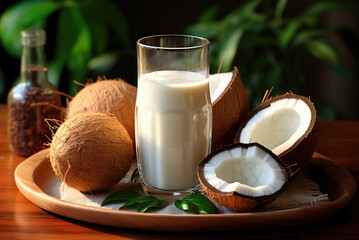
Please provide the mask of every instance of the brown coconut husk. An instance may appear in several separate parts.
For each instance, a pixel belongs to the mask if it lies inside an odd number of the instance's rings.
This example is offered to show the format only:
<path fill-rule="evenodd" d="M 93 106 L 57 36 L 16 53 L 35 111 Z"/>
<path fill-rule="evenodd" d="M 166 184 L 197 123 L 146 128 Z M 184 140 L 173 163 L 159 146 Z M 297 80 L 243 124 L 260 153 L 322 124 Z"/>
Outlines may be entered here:
<path fill-rule="evenodd" d="M 120 121 L 127 130 L 133 142 L 135 138 L 134 125 L 134 116 L 137 91 L 136 87 L 129 84 L 120 78 L 116 79 L 107 79 L 104 77 L 98 77 L 97 81 L 95 82 L 88 81 L 85 85 L 85 87 L 78 92 L 69 103 L 67 109 L 66 118 L 70 118 L 79 113 L 91 111 L 94 112 L 104 112 L 114 114 L 118 121 Z"/>
<path fill-rule="evenodd" d="M 213 118 L 212 129 L 212 152 L 222 146 L 225 146 L 234 142 L 236 131 L 244 120 L 247 118 L 249 112 L 248 107 L 248 101 L 246 92 L 237 67 L 234 67 L 232 79 L 228 86 L 216 101 L 212 103 L 212 114 Z"/>
<path fill-rule="evenodd" d="M 53 171 L 60 181 L 64 181 L 69 186 L 83 192 L 93 192 L 107 189 L 122 179 L 128 171 L 134 154 L 132 146 L 133 142 L 123 125 L 112 115 L 104 113 L 90 112 L 75 115 L 64 122 L 57 130 L 50 145 L 50 151 L 49 158 Z"/>

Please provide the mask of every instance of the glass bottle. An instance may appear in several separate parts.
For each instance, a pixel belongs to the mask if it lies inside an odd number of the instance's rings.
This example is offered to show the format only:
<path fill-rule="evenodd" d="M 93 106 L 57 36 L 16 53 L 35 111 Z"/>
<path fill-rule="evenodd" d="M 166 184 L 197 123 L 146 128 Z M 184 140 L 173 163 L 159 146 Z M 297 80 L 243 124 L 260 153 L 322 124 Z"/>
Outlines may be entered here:
<path fill-rule="evenodd" d="M 45 119 L 51 119 L 62 120 L 61 96 L 53 92 L 56 88 L 48 82 L 45 51 L 44 47 L 46 40 L 46 32 L 43 30 L 26 30 L 21 32 L 22 51 L 21 62 L 21 69 L 20 82 L 13 87 L 9 92 L 7 101 L 8 107 L 8 137 L 11 150 L 18 155 L 29 156 L 47 147 L 45 143 L 49 143 L 52 136 L 52 133 Z"/>

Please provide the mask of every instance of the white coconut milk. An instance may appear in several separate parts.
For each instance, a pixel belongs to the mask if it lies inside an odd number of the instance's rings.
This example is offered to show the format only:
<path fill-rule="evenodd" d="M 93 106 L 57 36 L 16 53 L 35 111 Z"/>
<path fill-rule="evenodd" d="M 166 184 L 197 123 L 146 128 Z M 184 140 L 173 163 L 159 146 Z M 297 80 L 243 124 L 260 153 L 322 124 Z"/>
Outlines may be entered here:
<path fill-rule="evenodd" d="M 198 182 L 196 173 L 198 164 L 210 151 L 212 117 L 212 110 L 210 101 L 208 80 L 201 75 L 196 73 L 183 71 L 159 71 L 142 75 L 139 82 L 136 104 L 136 145 L 138 162 L 142 177 L 146 184 L 158 189 L 167 190 L 185 190 L 196 186 Z"/>

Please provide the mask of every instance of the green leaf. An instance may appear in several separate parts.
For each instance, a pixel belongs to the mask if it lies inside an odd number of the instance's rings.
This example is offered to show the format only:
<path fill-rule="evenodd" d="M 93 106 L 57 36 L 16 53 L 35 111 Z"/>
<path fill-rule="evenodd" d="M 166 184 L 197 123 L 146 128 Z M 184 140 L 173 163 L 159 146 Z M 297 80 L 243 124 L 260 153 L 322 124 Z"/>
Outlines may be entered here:
<path fill-rule="evenodd" d="M 150 208 L 164 208 L 162 207 L 166 206 L 167 202 L 166 200 L 162 200 L 156 199 L 157 200 L 149 201 L 145 201 L 141 202 L 136 212 L 143 213 L 149 209 Z"/>
<path fill-rule="evenodd" d="M 94 47 L 97 53 L 102 53 L 106 50 L 108 43 L 109 36 L 109 32 L 104 24 L 100 22 L 95 18 L 89 18 L 92 20 L 88 20 L 88 23 L 90 27 L 91 32 L 91 36 L 93 40 L 94 44 Z"/>
<path fill-rule="evenodd" d="M 68 66 L 70 70 L 70 74 L 71 80 L 75 80 L 79 82 L 84 82 L 86 77 L 87 69 L 87 65 L 90 58 L 92 54 L 92 46 L 91 35 L 89 27 L 84 18 L 82 14 L 76 7 L 70 9 L 72 17 L 74 21 L 72 24 L 75 24 L 78 28 L 78 32 L 77 37 L 71 49 L 70 54 L 70 58 L 68 62 Z M 75 91 L 79 86 L 72 83 L 69 90 L 71 95 L 74 95 Z"/>
<path fill-rule="evenodd" d="M 302 89 L 309 84 L 304 70 L 305 60 L 295 55 L 303 49 L 321 60 L 340 65 L 341 61 L 337 53 L 329 43 L 323 42 L 328 33 L 334 32 L 330 29 L 321 27 L 320 22 L 321 14 L 333 10 L 346 10 L 353 7 L 354 3 L 350 4 L 346 8 L 347 1 L 314 1 L 305 13 L 287 18 L 285 12 L 291 3 L 287 0 L 267 1 L 250 1 L 238 2 L 239 7 L 222 17 L 209 11 L 205 21 L 199 21 L 194 25 L 188 27 L 192 34 L 199 33 L 203 36 L 207 35 L 211 43 L 210 51 L 211 61 L 211 71 L 218 69 L 219 63 L 224 55 L 224 62 L 221 71 L 231 70 L 233 63 L 238 66 L 245 84 L 250 106 L 253 107 L 262 100 L 263 92 L 268 89 L 268 85 L 279 85 L 278 92 L 285 92 L 289 89 Z M 355 39 L 351 35 L 349 46 L 357 46 Z M 357 57 L 357 48 L 353 47 L 352 53 Z M 341 68 L 331 66 L 338 73 Z"/>
<path fill-rule="evenodd" d="M 56 40 L 55 59 L 67 60 L 70 54 L 71 47 L 72 47 L 75 42 L 78 35 L 79 29 L 79 25 L 74 16 L 70 7 L 68 7 L 63 9 L 59 12 L 58 21 Z"/>
<path fill-rule="evenodd" d="M 263 0 L 250 0 L 252 1 L 248 1 L 241 5 L 241 6 L 237 11 L 242 14 L 249 14 L 253 13 L 253 12 Z"/>
<path fill-rule="evenodd" d="M 237 51 L 250 51 L 253 47 L 253 49 L 264 48 L 268 48 L 277 46 L 278 43 L 277 40 L 273 39 L 272 37 L 268 37 L 264 36 L 258 37 L 258 35 L 254 34 L 244 34 Z"/>
<path fill-rule="evenodd" d="M 287 25 L 285 29 L 279 33 L 279 45 L 281 49 L 285 49 L 299 28 L 300 28 L 301 24 L 299 21 L 295 20 L 291 20 Z"/>
<path fill-rule="evenodd" d="M 160 200 L 152 196 L 143 196 L 136 192 L 137 191 L 129 190 L 120 190 L 120 191 L 113 193 L 106 197 L 106 199 L 102 202 L 101 206 L 111 203 L 119 201 L 127 201 L 119 208 L 120 210 L 126 208 L 133 207 L 137 208 L 137 212 L 138 212 L 142 213 L 146 211 L 150 208 L 162 208 L 167 204 L 167 200 Z"/>
<path fill-rule="evenodd" d="M 209 39 L 216 37 L 219 33 L 220 28 L 220 24 L 216 22 L 203 22 L 187 27 L 186 29 L 186 33 L 203 37 Z"/>
<path fill-rule="evenodd" d="M 48 71 L 49 81 L 56 86 L 59 87 L 62 73 L 64 67 L 70 56 L 71 49 L 76 40 L 78 32 L 78 28 L 76 24 L 73 24 L 74 20 L 71 11 L 70 7 L 66 7 L 59 10 L 56 38 L 56 42 L 54 52 L 54 57 L 53 61 L 50 61 L 48 65 Z"/>
<path fill-rule="evenodd" d="M 101 204 L 101 206 L 107 205 L 107 204 L 119 201 L 126 201 L 132 198 L 140 196 L 140 194 L 135 191 L 131 190 L 122 190 L 115 192 L 106 197 Z"/>
<path fill-rule="evenodd" d="M 196 214 L 201 214 L 199 213 L 206 214 L 214 214 L 218 213 L 218 210 L 216 206 L 206 197 L 200 194 L 191 194 L 181 199 L 183 200 L 178 200 L 175 202 L 175 206 L 180 210 L 189 211 Z"/>
<path fill-rule="evenodd" d="M 79 10 L 81 11 L 89 26 L 91 31 L 91 38 L 93 39 L 93 43 L 94 49 L 96 53 L 103 53 L 107 47 L 109 34 L 108 27 L 102 18 L 97 18 L 99 17 L 94 18 L 93 16 L 97 16 L 98 14 L 98 10 L 99 6 L 98 2 L 90 0 L 91 1 L 81 1 L 78 6 L 79 6 Z"/>
<path fill-rule="evenodd" d="M 316 40 L 312 39 L 307 41 L 305 45 L 307 50 L 315 57 L 326 61 L 333 66 L 339 66 L 340 64 L 339 57 L 337 53 L 333 48 L 327 41 L 323 40 Z"/>
<path fill-rule="evenodd" d="M 196 214 L 200 214 L 200 212 L 197 206 L 190 201 L 184 200 L 185 199 L 181 200 L 177 200 L 175 203 L 175 206 L 179 209 L 184 211 L 188 211 L 193 213 Z"/>
<path fill-rule="evenodd" d="M 81 13 L 77 8 L 71 8 L 71 14 L 74 20 L 73 24 L 77 24 L 76 25 L 78 29 L 78 34 L 76 39 L 71 49 L 71 58 L 69 64 L 70 68 L 80 70 L 78 69 L 79 65 L 82 69 L 83 68 L 88 59 L 91 54 L 91 36 L 90 32 L 89 27 L 86 22 Z"/>
<path fill-rule="evenodd" d="M 280 20 L 282 18 L 283 12 L 288 2 L 288 0 L 279 0 L 276 6 L 275 13 L 275 18 L 276 20 Z"/>
<path fill-rule="evenodd" d="M 209 213 L 207 214 L 214 213 L 218 213 L 218 209 L 217 208 L 208 198 L 203 195 L 199 194 L 190 194 L 184 198 L 185 200 L 193 202 L 199 208 L 201 213 Z"/>
<path fill-rule="evenodd" d="M 133 206 L 137 207 L 137 212 L 143 213 L 144 212 L 150 208 L 160 208 L 164 207 L 167 203 L 167 201 L 165 200 L 160 200 L 152 196 L 143 196 L 139 195 L 141 196 L 136 196 L 128 200 L 124 205 L 119 208 L 120 210 L 123 209 Z"/>
<path fill-rule="evenodd" d="M 254 11 L 263 0 L 253 0 L 247 2 L 243 4 L 238 8 L 233 11 L 226 16 L 224 18 L 221 22 L 223 26 L 223 28 L 231 28 L 227 30 L 233 30 L 233 28 L 240 28 L 245 29 L 255 27 L 255 23 L 264 21 L 266 18 L 265 14 L 259 14 Z"/>
<path fill-rule="evenodd" d="M 232 68 L 233 60 L 236 54 L 239 43 L 243 34 L 243 30 L 241 29 L 236 29 L 238 30 L 232 32 L 225 42 L 223 44 L 221 49 L 219 53 L 219 59 L 220 61 L 223 57 L 224 58 L 222 66 L 222 72 L 227 72 L 231 70 Z"/>
<path fill-rule="evenodd" d="M 353 5 L 345 1 L 319 1 L 321 2 L 316 2 L 310 5 L 304 13 L 303 15 L 307 15 L 311 16 L 315 15 L 319 15 L 326 12 L 333 10 L 351 10 L 353 9 Z"/>
<path fill-rule="evenodd" d="M 144 201 L 152 201 L 156 200 L 156 198 L 152 196 L 147 196 L 137 195 L 139 196 L 134 196 L 134 197 L 129 199 L 124 205 L 120 207 L 120 209 L 124 209 L 125 208 L 133 205 L 137 203 L 140 203 Z"/>
<path fill-rule="evenodd" d="M 323 29 L 310 29 L 308 30 L 304 30 L 296 34 L 293 39 L 293 46 L 298 46 L 304 44 L 308 40 L 315 37 L 321 37 L 329 33 L 329 30 Z"/>
<path fill-rule="evenodd" d="M 108 71 L 115 65 L 119 58 L 118 54 L 116 53 L 104 53 L 89 60 L 88 64 L 88 68 L 91 72 L 92 71 L 96 72 L 100 74 Z"/>
<path fill-rule="evenodd" d="M 0 39 L 7 53 L 15 57 L 20 57 L 21 53 L 21 41 L 20 32 L 25 29 L 32 28 L 41 28 L 46 18 L 61 7 L 62 3 L 49 0 L 27 0 L 15 4 L 6 10 L 5 10 L 0 19 Z"/>
<path fill-rule="evenodd" d="M 125 47 L 129 47 L 130 45 L 129 33 L 126 19 L 121 10 L 115 4 L 108 0 L 103 0 L 100 2 L 96 0 L 86 0 L 88 1 L 83 1 L 81 7 L 86 8 L 86 13 L 85 17 L 88 19 L 92 18 L 96 15 L 96 21 L 101 22 L 109 27 L 114 30 L 114 31 L 119 37 Z"/>
<path fill-rule="evenodd" d="M 48 74 L 48 78 L 50 83 L 51 83 L 58 88 L 59 88 L 60 83 L 60 79 L 62 72 L 64 64 L 64 61 L 60 62 L 55 60 L 55 61 L 50 62 L 47 64 Z"/>

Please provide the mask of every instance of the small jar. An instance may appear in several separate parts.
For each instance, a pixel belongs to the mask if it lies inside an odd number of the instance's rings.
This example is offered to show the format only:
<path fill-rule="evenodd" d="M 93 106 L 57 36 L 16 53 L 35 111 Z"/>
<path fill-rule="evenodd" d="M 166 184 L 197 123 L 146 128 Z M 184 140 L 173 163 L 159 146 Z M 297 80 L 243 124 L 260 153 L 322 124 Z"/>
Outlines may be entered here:
<path fill-rule="evenodd" d="M 16 154 L 24 156 L 29 156 L 47 147 L 47 143 L 51 142 L 52 133 L 45 119 L 49 119 L 62 120 L 61 96 L 54 92 L 55 86 L 49 83 L 47 76 L 46 59 L 44 46 L 46 41 L 46 32 L 43 30 L 26 30 L 21 32 L 22 51 L 21 64 L 21 71 L 20 82 L 13 87 L 9 92 L 7 101 L 8 107 L 8 137 L 11 150 Z"/>

